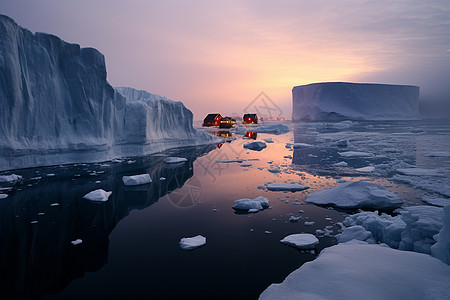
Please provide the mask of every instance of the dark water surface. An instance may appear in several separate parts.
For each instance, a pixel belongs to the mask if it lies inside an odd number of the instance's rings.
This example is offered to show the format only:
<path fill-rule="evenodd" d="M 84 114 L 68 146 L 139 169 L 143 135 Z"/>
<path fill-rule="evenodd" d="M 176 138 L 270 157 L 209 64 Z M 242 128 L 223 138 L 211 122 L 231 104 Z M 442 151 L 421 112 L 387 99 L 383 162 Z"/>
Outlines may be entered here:
<path fill-rule="evenodd" d="M 10 196 L 0 201 L 0 299 L 256 299 L 271 283 L 280 282 L 291 272 L 306 262 L 313 260 L 322 249 L 336 243 L 335 237 L 320 237 L 316 251 L 302 252 L 278 242 L 287 235 L 302 232 L 313 233 L 326 227 L 338 233 L 338 223 L 344 219 L 345 213 L 330 209 L 304 204 L 303 200 L 307 194 L 337 185 L 340 181 L 358 178 L 379 183 L 396 192 L 410 205 L 417 204 L 426 191 L 415 189 L 409 185 L 389 180 L 393 175 L 388 167 L 375 175 L 361 174 L 351 170 L 369 165 L 391 166 L 397 160 L 419 165 L 426 156 L 418 155 L 422 132 L 426 142 L 435 141 L 438 147 L 444 147 L 449 136 L 445 126 L 438 126 L 396 123 L 375 123 L 341 129 L 320 124 L 296 126 L 294 131 L 280 135 L 267 134 L 217 133 L 237 139 L 227 143 L 205 147 L 173 150 L 159 155 L 125 159 L 121 162 L 36 168 L 2 173 L 23 175 L 24 180 L 9 190 L 4 183 L 0 188 Z M 270 200 L 270 208 L 254 214 L 237 214 L 232 208 L 233 200 L 263 196 Z M 295 182 L 310 186 L 308 190 L 300 192 L 269 192 L 263 186 L 271 182 Z M 375 157 L 342 159 L 338 153 L 345 150 L 335 142 L 344 139 L 350 141 L 345 149 L 376 152 Z M 198 235 L 207 237 L 207 245 L 192 251 L 184 251 L 179 246 L 179 239 Z M 121 176 L 149 173 L 153 183 L 136 187 L 125 187 Z M 260 152 L 243 149 L 245 135 L 261 140 L 271 138 L 275 141 Z M 99 188 L 113 193 L 107 202 L 95 203 L 82 198 L 86 193 Z M 162 160 L 166 156 L 188 157 L 188 163 L 167 166 Z M 285 144 L 295 142 L 308 143 L 316 147 L 292 148 Z M 218 163 L 217 160 L 237 158 L 247 160 L 242 163 Z M 336 168 L 331 165 L 342 160 L 348 161 L 349 168 Z M 439 163 L 431 159 L 439 168 L 448 165 L 448 159 L 442 157 Z M 301 216 L 298 223 L 289 222 L 290 216 Z M 82 239 L 82 244 L 71 245 L 75 239 Z M 305 226 L 304 221 L 314 221 L 313 226 Z M 268 172 L 278 166 L 280 173 Z"/>

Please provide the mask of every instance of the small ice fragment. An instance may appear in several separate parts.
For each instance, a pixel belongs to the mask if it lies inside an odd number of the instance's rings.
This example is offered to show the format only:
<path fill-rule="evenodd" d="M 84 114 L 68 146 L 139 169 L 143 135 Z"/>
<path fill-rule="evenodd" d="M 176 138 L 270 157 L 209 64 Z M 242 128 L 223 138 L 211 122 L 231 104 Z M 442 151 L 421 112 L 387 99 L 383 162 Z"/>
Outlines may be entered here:
<path fill-rule="evenodd" d="M 271 183 L 267 185 L 267 189 L 271 191 L 289 191 L 293 192 L 297 191 L 301 191 L 309 188 L 308 186 L 292 183 Z"/>
<path fill-rule="evenodd" d="M 179 243 L 180 247 L 184 250 L 192 250 L 202 246 L 206 244 L 206 239 L 205 237 L 201 235 L 198 235 L 194 237 L 181 238 L 180 242 Z"/>
<path fill-rule="evenodd" d="M 45 215 L 45 213 L 44 212 L 40 212 L 36 214 L 39 216 Z"/>
<path fill-rule="evenodd" d="M 371 166 L 368 166 L 364 167 L 355 169 L 356 171 L 364 173 L 370 173 L 374 171 L 375 169 L 375 167 Z"/>
<path fill-rule="evenodd" d="M 301 249 L 313 249 L 319 242 L 319 241 L 314 235 L 310 234 L 303 233 L 301 234 L 296 234 L 288 235 L 279 242 Z"/>
<path fill-rule="evenodd" d="M 300 218 L 301 217 L 291 216 L 289 219 L 289 220 L 291 223 L 298 222 Z"/>
<path fill-rule="evenodd" d="M 304 210 L 299 210 L 299 213 L 304 213 Z"/>
<path fill-rule="evenodd" d="M 57 203 L 54 203 L 50 204 L 50 206 L 58 206 L 61 204 Z"/>
<path fill-rule="evenodd" d="M 82 243 L 82 240 L 81 239 L 77 239 L 73 241 L 71 241 L 72 246 L 73 245 L 78 245 Z"/>
<path fill-rule="evenodd" d="M 235 163 L 233 162 L 241 163 L 245 160 L 241 159 L 225 159 L 223 160 L 218 160 L 215 162 L 220 163 Z"/>
<path fill-rule="evenodd" d="M 0 199 L 6 199 L 8 196 L 8 194 L 0 194 Z"/>
<path fill-rule="evenodd" d="M 251 164 L 242 164 L 239 166 L 244 167 L 249 167 L 253 165 Z"/>
<path fill-rule="evenodd" d="M 279 173 L 282 171 L 277 167 L 273 168 L 268 169 L 269 172 L 274 173 Z"/>
<path fill-rule="evenodd" d="M 142 174 L 138 175 L 128 176 L 123 176 L 122 179 L 124 185 L 129 186 L 133 186 L 151 183 L 152 181 L 149 174 Z"/>
<path fill-rule="evenodd" d="M 164 163 L 170 164 L 175 163 L 179 163 L 186 162 L 187 160 L 186 158 L 178 157 L 167 157 L 163 159 Z"/>
<path fill-rule="evenodd" d="M 267 234 L 271 234 L 272 232 L 268 230 L 267 230 L 263 233 Z"/>
<path fill-rule="evenodd" d="M 95 201 L 99 201 L 103 202 L 107 201 L 109 197 L 112 193 L 111 191 L 109 192 L 105 191 L 102 189 L 99 189 L 92 191 L 84 196 L 82 197 L 88 200 Z"/>
<path fill-rule="evenodd" d="M 332 165 L 340 167 L 344 167 L 348 166 L 348 163 L 344 161 L 339 162 Z"/>
<path fill-rule="evenodd" d="M 308 221 L 304 222 L 304 225 L 307 226 L 311 226 L 315 224 L 315 222 L 313 221 Z"/>
<path fill-rule="evenodd" d="M 39 222 L 36 220 L 29 222 L 32 224 L 37 224 Z"/>
<path fill-rule="evenodd" d="M 10 175 L 4 175 L 0 176 L 0 182 L 3 183 L 15 183 L 22 180 L 24 178 L 20 175 L 12 174 Z"/>
<path fill-rule="evenodd" d="M 166 178 L 164 177 L 160 177 L 159 180 L 162 181 L 166 180 Z"/>
<path fill-rule="evenodd" d="M 101 183 L 101 181 L 95 181 L 96 185 L 97 184 Z"/>

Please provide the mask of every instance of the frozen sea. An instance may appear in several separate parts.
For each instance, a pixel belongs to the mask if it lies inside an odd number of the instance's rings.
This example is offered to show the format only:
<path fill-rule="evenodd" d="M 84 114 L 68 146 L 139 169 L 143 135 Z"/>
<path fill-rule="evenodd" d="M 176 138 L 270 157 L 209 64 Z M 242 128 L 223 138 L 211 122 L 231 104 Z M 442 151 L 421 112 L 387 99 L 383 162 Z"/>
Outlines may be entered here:
<path fill-rule="evenodd" d="M 208 131 L 225 139 L 223 143 L 206 147 L 177 149 L 143 157 L 133 157 L 101 163 L 69 165 L 15 170 L 0 173 L 4 175 L 16 174 L 23 176 L 23 181 L 16 183 L 0 183 L 0 193 L 9 196 L 0 200 L 0 299 L 256 299 L 270 284 L 279 282 L 306 262 L 313 260 L 321 250 L 338 242 L 333 235 L 340 233 L 338 222 L 356 211 L 330 209 L 304 203 L 306 195 L 332 187 L 348 180 L 363 180 L 376 183 L 394 192 L 405 201 L 404 206 L 424 205 L 424 199 L 450 200 L 450 122 L 346 122 L 336 123 L 285 123 L 292 130 L 283 134 L 262 133 L 264 126 Z M 320 240 L 315 249 L 301 250 L 279 243 L 285 236 L 300 233 L 312 233 Z M 254 213 L 235 211 L 232 207 L 235 200 L 261 196 L 269 199 L 269 207 Z M 179 248 L 180 239 L 199 235 L 206 237 L 206 245 L 189 251 Z M 265 186 L 271 183 L 293 183 L 309 186 L 305 191 L 269 191 Z M 124 186 L 122 176 L 149 174 L 153 182 L 136 186 Z M 97 188 L 112 192 L 106 202 L 94 202 L 82 197 Z M 244 148 L 244 144 L 255 140 L 265 142 L 267 147 L 257 151 Z M 172 164 L 164 163 L 164 157 L 183 157 L 188 161 Z"/>

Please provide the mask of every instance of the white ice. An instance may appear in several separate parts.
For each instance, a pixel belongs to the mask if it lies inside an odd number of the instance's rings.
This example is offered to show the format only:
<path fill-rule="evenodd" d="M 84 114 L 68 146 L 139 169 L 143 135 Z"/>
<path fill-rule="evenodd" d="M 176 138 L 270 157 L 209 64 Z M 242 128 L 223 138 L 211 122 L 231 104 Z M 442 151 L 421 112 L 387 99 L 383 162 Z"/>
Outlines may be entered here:
<path fill-rule="evenodd" d="M 281 240 L 279 241 L 282 243 L 301 249 L 313 249 L 319 242 L 319 241 L 314 235 L 305 233 L 300 233 L 302 234 L 292 234 L 287 236 Z"/>
<path fill-rule="evenodd" d="M 256 151 L 260 151 L 267 147 L 267 146 L 264 142 L 257 141 L 253 142 L 246 143 L 242 146 L 247 149 Z"/>
<path fill-rule="evenodd" d="M 297 191 L 301 191 L 309 188 L 309 186 L 293 183 L 269 183 L 271 184 L 267 184 L 267 189 L 271 191 L 289 191 L 293 192 Z"/>
<path fill-rule="evenodd" d="M 73 241 L 71 241 L 72 246 L 73 245 L 78 245 L 82 243 L 82 240 L 81 239 L 77 239 Z"/>
<path fill-rule="evenodd" d="M 180 247 L 184 250 L 192 250 L 196 248 L 200 247 L 206 244 L 206 237 L 205 237 L 201 235 L 196 235 L 198 236 L 182 238 L 181 239 L 179 243 Z"/>
<path fill-rule="evenodd" d="M 370 173 L 374 171 L 375 171 L 375 167 L 373 166 L 366 166 L 368 167 L 363 167 L 355 169 L 356 171 L 364 173 Z"/>
<path fill-rule="evenodd" d="M 421 200 L 429 204 L 437 206 L 444 207 L 448 205 L 450 205 L 450 198 L 445 198 L 433 196 L 424 196 Z"/>
<path fill-rule="evenodd" d="M 141 185 L 144 184 L 151 183 L 152 181 L 149 174 L 139 174 L 141 175 L 123 176 L 122 179 L 124 185 L 129 186 Z"/>
<path fill-rule="evenodd" d="M 340 244 L 323 250 L 317 259 L 311 262 L 306 263 L 286 277 L 282 283 L 271 285 L 260 295 L 260 299 L 314 299 L 321 300 L 330 299 L 337 300 L 360 299 L 376 299 L 391 300 L 406 299 L 410 300 L 429 299 L 450 299 L 450 266 L 428 255 L 411 252 L 401 251 L 377 245 L 354 244 Z"/>
<path fill-rule="evenodd" d="M 22 180 L 23 179 L 21 175 L 12 174 L 10 175 L 1 175 L 0 178 L 0 183 L 11 183 L 13 184 L 18 182 Z"/>
<path fill-rule="evenodd" d="M 253 210 L 258 209 L 256 210 L 261 210 L 269 207 L 269 200 L 264 197 L 260 196 L 254 199 L 245 198 L 237 200 L 234 201 L 234 204 L 232 208 L 236 210 L 247 210 L 245 211 Z"/>
<path fill-rule="evenodd" d="M 185 162 L 188 160 L 186 158 L 178 157 L 167 157 L 163 159 L 164 163 L 171 164 L 175 164 Z"/>
<path fill-rule="evenodd" d="M 305 202 L 321 205 L 327 205 L 349 209 L 363 208 L 382 209 L 393 209 L 399 207 L 403 204 L 403 200 L 392 192 L 379 185 L 363 181 L 349 181 L 332 188 L 323 190 L 306 196 Z"/>
<path fill-rule="evenodd" d="M 0 199 L 6 199 L 8 196 L 8 194 L 4 194 L 0 193 Z"/>
<path fill-rule="evenodd" d="M 99 201 L 103 202 L 107 201 L 109 197 L 112 193 L 110 190 L 109 192 L 102 190 L 104 189 L 99 189 L 92 191 L 84 196 L 82 197 L 88 200 L 95 201 Z"/>

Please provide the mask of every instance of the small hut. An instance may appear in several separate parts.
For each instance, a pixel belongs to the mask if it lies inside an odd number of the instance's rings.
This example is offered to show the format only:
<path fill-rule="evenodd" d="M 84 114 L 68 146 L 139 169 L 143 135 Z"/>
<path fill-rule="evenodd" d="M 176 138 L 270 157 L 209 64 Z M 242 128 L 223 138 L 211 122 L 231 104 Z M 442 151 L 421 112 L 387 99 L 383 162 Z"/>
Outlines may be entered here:
<path fill-rule="evenodd" d="M 244 114 L 243 119 L 243 123 L 246 124 L 258 124 L 258 118 L 256 114 Z"/>
<path fill-rule="evenodd" d="M 218 113 L 214 113 L 212 114 L 208 114 L 204 120 L 203 125 L 203 126 L 207 127 L 214 126 L 218 126 L 220 125 L 220 121 L 222 118 L 222 116 Z"/>

